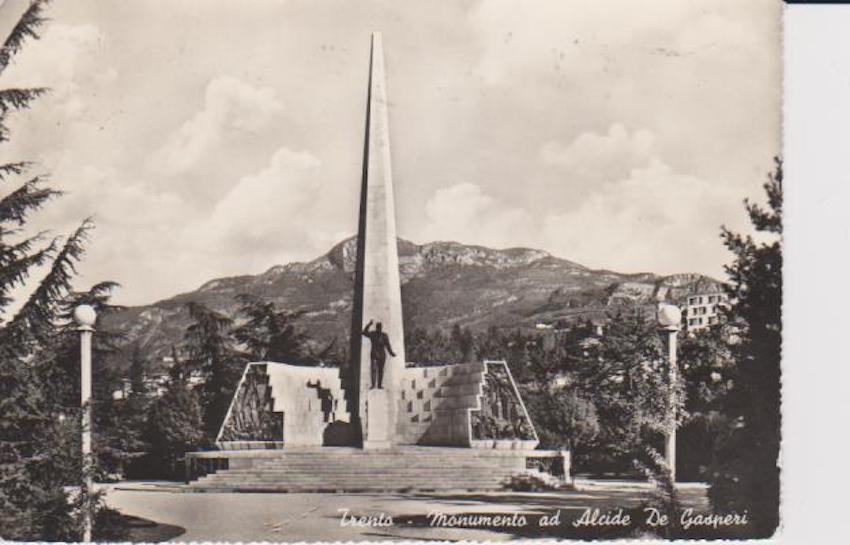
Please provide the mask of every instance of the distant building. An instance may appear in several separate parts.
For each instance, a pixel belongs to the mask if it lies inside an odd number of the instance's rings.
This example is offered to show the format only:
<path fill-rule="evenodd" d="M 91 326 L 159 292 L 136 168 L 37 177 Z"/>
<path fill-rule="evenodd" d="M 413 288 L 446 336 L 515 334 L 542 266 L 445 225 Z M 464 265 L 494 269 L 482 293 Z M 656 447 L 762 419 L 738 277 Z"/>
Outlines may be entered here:
<path fill-rule="evenodd" d="M 687 296 L 684 312 L 686 323 L 686 329 L 689 331 L 698 331 L 719 323 L 721 309 L 728 307 L 728 298 L 723 292 L 711 293 L 695 294 Z"/>
<path fill-rule="evenodd" d="M 602 337 L 604 335 L 605 321 L 598 319 L 592 319 L 591 323 L 593 330 L 594 335 L 598 337 Z"/>
<path fill-rule="evenodd" d="M 145 373 L 143 379 L 147 397 L 152 398 L 158 398 L 164 395 L 168 389 L 169 382 L 171 378 L 167 372 L 157 372 L 150 374 Z M 132 391 L 132 383 L 130 379 L 122 379 L 120 386 L 112 392 L 112 398 L 116 400 L 127 399 Z M 185 380 L 190 388 L 196 388 L 200 386 L 204 383 L 204 377 L 198 372 L 194 372 Z"/>
<path fill-rule="evenodd" d="M 122 379 L 119 387 L 112 392 L 112 398 L 116 400 L 126 399 L 131 391 L 131 383 L 130 379 Z"/>

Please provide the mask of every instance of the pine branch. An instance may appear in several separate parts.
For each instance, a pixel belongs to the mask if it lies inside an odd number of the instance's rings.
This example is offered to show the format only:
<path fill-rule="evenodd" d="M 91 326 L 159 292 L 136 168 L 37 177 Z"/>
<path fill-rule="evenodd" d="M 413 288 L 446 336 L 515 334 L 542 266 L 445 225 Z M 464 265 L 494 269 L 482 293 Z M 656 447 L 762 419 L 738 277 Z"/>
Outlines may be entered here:
<path fill-rule="evenodd" d="M 53 189 L 42 187 L 44 176 L 37 176 L 24 184 L 16 190 L 0 200 L 0 224 L 7 223 L 14 223 L 18 225 L 23 225 L 29 212 L 39 209 L 50 199 L 61 194 L 61 192 Z"/>
<path fill-rule="evenodd" d="M 5 123 L 7 115 L 11 111 L 29 108 L 30 102 L 48 91 L 46 88 L 31 88 L 29 89 L 10 89 L 0 90 L 0 142 L 7 141 L 9 130 Z"/>
<path fill-rule="evenodd" d="M 84 244 L 90 231 L 94 226 L 92 219 L 86 219 L 74 233 L 68 238 L 52 263 L 50 270 L 24 305 L 10 322 L 8 329 L 20 333 L 26 333 L 37 338 L 42 338 L 44 329 L 48 328 L 53 324 L 57 311 L 57 306 L 64 296 L 70 289 L 72 275 L 76 273 L 75 265 L 80 259 L 84 252 Z"/>
<path fill-rule="evenodd" d="M 35 244 L 43 240 L 47 232 L 43 231 L 35 235 L 25 239 L 13 245 L 4 244 L 2 241 L 3 236 L 10 233 L 0 229 L 0 270 L 13 265 L 14 262 L 25 258 L 32 250 Z"/>
<path fill-rule="evenodd" d="M 745 201 L 745 207 L 756 230 L 780 234 L 782 233 L 782 216 L 783 194 L 782 188 L 783 178 L 783 164 L 780 158 L 775 158 L 775 169 L 773 173 L 768 174 L 768 180 L 762 185 L 768 198 L 768 209 L 765 209 L 758 205 L 753 203 L 747 199 Z"/>
<path fill-rule="evenodd" d="M 103 281 L 95 285 L 85 292 L 74 292 L 69 294 L 61 304 L 60 319 L 64 322 L 71 323 L 74 310 L 77 306 L 85 304 L 93 307 L 96 311 L 98 315 L 99 320 L 102 315 L 114 312 L 124 310 L 124 306 L 111 304 L 109 300 L 114 289 L 121 285 L 114 281 Z"/>
<path fill-rule="evenodd" d="M 14 55 L 18 53 L 27 38 L 37 39 L 40 37 L 36 30 L 47 20 L 43 15 L 43 12 L 51 0 L 32 0 L 29 7 L 21 17 L 5 41 L 0 49 L 0 74 L 6 69 Z"/>
<path fill-rule="evenodd" d="M 0 250 L 0 310 L 12 301 L 7 294 L 17 286 L 21 285 L 29 276 L 31 269 L 43 265 L 56 251 L 56 241 L 51 241 L 50 244 L 34 253 L 30 253 L 33 245 L 44 238 L 42 233 L 23 241 L 12 247 L 5 247 Z"/>
<path fill-rule="evenodd" d="M 14 88 L 0 90 L 0 117 L 4 117 L 10 110 L 16 110 L 25 109 L 29 107 L 31 101 L 37 98 L 47 92 L 47 88 L 30 88 L 26 89 Z"/>
<path fill-rule="evenodd" d="M 0 180 L 5 180 L 10 174 L 19 175 L 26 171 L 26 170 L 32 166 L 32 163 L 27 161 L 20 162 L 10 163 L 0 165 Z"/>

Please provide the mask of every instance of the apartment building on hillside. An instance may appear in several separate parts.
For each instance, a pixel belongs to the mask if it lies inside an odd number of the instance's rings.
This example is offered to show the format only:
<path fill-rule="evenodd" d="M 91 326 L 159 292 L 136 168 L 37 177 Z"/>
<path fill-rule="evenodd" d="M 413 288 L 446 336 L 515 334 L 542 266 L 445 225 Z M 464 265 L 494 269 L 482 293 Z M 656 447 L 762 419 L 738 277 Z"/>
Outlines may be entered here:
<path fill-rule="evenodd" d="M 687 296 L 684 312 L 686 327 L 687 331 L 698 331 L 719 323 L 720 313 L 721 309 L 728 305 L 728 299 L 725 293 L 713 293 L 695 294 Z"/>

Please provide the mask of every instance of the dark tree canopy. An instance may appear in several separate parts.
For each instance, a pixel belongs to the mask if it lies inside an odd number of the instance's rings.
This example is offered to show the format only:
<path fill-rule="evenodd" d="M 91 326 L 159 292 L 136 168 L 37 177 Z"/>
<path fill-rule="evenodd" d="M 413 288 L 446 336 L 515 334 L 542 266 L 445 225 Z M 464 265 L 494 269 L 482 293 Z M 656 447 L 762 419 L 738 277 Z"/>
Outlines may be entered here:
<path fill-rule="evenodd" d="M 0 535 L 8 539 L 39 540 L 77 539 L 79 528 L 63 488 L 71 480 L 79 482 L 79 456 L 75 456 L 79 412 L 64 405 L 62 391 L 67 384 L 56 382 L 65 375 L 58 366 L 68 305 L 72 298 L 71 282 L 75 272 L 75 265 L 83 255 L 85 239 L 93 224 L 86 219 L 74 233 L 66 237 L 28 232 L 30 216 L 60 194 L 47 186 L 44 174 L 31 174 L 34 165 L 26 160 L 0 165 L 0 179 L 5 195 L 0 201 L 0 315 L 7 320 L 0 328 Z M 33 0 L 0 48 L 0 77 L 27 40 L 37 38 L 47 0 Z M 41 88 L 0 90 L 0 143 L 9 140 L 8 120 L 13 113 L 29 106 L 46 91 Z M 15 290 L 29 293 L 16 312 L 9 316 Z M 47 269 L 41 278 L 33 278 L 34 271 L 42 271 Z"/>
<path fill-rule="evenodd" d="M 778 525 L 780 487 L 778 462 L 781 428 L 781 367 L 782 243 L 782 191 L 783 173 L 781 161 L 777 160 L 775 169 L 764 185 L 767 196 L 767 209 L 747 201 L 745 205 L 755 230 L 767 236 L 768 240 L 758 242 L 751 236 L 734 233 L 724 228 L 722 232 L 724 243 L 734 255 L 734 261 L 726 268 L 730 278 L 728 291 L 732 304 L 729 321 L 737 327 L 738 342 L 732 344 L 732 353 L 738 365 L 732 377 L 733 385 L 724 402 L 729 424 L 720 444 L 716 463 L 712 473 L 710 496 L 715 508 L 722 510 L 748 511 L 753 521 L 753 529 L 758 537 L 767 537 L 773 534 Z"/>
<path fill-rule="evenodd" d="M 244 359 L 236 347 L 236 342 L 232 334 L 233 322 L 230 318 L 199 303 L 191 302 L 186 305 L 193 321 L 186 330 L 184 337 L 184 346 L 187 356 L 185 365 L 189 372 L 199 375 L 203 381 L 200 386 L 200 402 L 203 409 L 204 428 L 210 438 L 214 437 L 222 423 L 244 365 Z"/>

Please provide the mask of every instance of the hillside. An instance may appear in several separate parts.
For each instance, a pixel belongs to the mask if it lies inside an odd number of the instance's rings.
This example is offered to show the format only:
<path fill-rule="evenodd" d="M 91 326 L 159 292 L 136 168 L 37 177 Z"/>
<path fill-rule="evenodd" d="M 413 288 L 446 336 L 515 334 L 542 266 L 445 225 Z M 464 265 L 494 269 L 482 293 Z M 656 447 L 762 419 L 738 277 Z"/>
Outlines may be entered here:
<path fill-rule="evenodd" d="M 551 323 L 583 317 L 599 317 L 622 306 L 653 305 L 656 300 L 681 301 L 688 293 L 720 290 L 720 283 L 707 277 L 691 274 L 660 276 L 649 273 L 623 274 L 605 270 L 594 270 L 539 250 L 520 248 L 498 250 L 450 242 L 437 242 L 418 245 L 399 239 L 399 254 L 406 327 L 449 328 L 456 324 L 481 330 L 493 326 L 503 328 L 532 328 L 538 323 Z M 244 292 L 272 301 L 281 309 L 304 311 L 299 323 L 317 343 L 325 344 L 335 339 L 343 346 L 347 341 L 352 297 L 355 239 L 351 238 L 336 245 L 326 254 L 310 262 L 274 266 L 264 273 L 211 280 L 196 290 L 145 306 L 133 307 L 112 316 L 105 326 L 125 332 L 129 343 L 138 342 L 156 361 L 168 354 L 172 345 L 179 345 L 189 318 L 183 303 L 197 301 L 232 316 L 236 310 L 235 296 Z"/>

